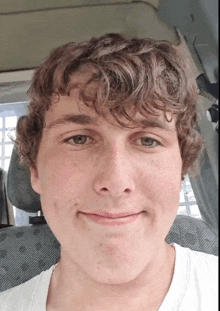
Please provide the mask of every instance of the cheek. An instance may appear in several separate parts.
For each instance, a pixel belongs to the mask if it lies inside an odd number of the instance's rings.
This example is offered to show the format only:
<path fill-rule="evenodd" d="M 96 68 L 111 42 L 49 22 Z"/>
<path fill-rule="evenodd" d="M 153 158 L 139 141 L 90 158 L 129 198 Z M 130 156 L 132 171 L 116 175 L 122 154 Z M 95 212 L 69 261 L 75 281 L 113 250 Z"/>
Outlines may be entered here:
<path fill-rule="evenodd" d="M 154 159 L 151 163 L 147 163 L 143 164 L 142 169 L 139 173 L 139 179 L 137 179 L 139 186 L 146 195 L 152 200 L 162 201 L 168 203 L 173 200 L 178 202 L 179 198 L 179 194 L 181 189 L 181 181 L 182 161 L 179 154 L 171 155 L 165 155 L 159 159 Z"/>
<path fill-rule="evenodd" d="M 41 161 L 39 167 L 41 187 L 42 190 L 41 195 L 41 201 L 44 208 L 44 213 L 47 219 L 47 214 L 51 220 L 53 214 L 58 219 L 62 218 L 64 214 L 73 215 L 77 209 L 78 210 L 81 205 L 85 203 L 85 194 L 89 194 L 91 191 L 92 176 L 94 175 L 94 166 L 90 163 L 81 158 L 73 158 L 72 156 L 48 155 L 44 159 L 51 159 L 48 161 Z"/>
<path fill-rule="evenodd" d="M 88 174 L 89 176 L 89 167 L 85 163 L 83 159 L 75 158 L 71 155 L 69 156 L 57 151 L 49 154 L 42 155 L 40 159 L 45 159 L 39 163 L 39 167 L 40 179 L 43 188 L 46 187 L 52 187 L 58 191 L 65 190 L 67 187 L 72 185 L 74 190 L 74 184 L 78 185 L 78 184 L 83 182 L 85 179 L 85 175 Z"/>

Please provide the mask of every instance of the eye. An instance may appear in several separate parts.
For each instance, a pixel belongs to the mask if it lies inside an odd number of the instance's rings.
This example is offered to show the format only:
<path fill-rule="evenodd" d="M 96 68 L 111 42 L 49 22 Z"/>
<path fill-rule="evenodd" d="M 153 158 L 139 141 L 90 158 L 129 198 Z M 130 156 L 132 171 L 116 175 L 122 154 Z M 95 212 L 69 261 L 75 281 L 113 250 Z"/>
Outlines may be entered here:
<path fill-rule="evenodd" d="M 91 142 L 91 138 L 89 136 L 85 135 L 74 135 L 76 136 L 72 136 L 72 137 L 67 139 L 66 142 L 67 142 L 72 145 L 83 145 L 89 142 Z"/>
<path fill-rule="evenodd" d="M 160 145 L 160 142 L 150 137 L 143 137 L 139 139 L 139 144 L 143 146 L 145 146 L 151 148 L 158 147 L 156 146 Z"/>

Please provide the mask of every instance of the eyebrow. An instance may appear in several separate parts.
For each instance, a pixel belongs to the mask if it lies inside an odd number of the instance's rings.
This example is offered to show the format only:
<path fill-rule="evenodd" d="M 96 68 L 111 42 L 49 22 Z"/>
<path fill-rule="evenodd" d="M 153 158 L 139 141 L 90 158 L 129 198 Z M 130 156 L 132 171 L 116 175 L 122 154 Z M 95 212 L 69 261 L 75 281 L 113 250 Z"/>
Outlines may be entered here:
<path fill-rule="evenodd" d="M 144 119 L 139 121 L 141 126 L 144 128 L 160 128 L 164 130 L 170 131 L 174 130 L 169 126 L 169 122 L 168 124 L 164 122 L 163 122 L 160 120 L 154 120 Z"/>
<path fill-rule="evenodd" d="M 74 124 L 87 125 L 97 125 L 97 118 L 94 118 L 90 116 L 82 114 L 67 114 L 53 121 L 48 125 L 47 124 L 46 129 L 50 130 L 50 129 L 60 125 L 72 123 Z M 169 125 L 164 122 L 160 120 L 145 119 L 138 121 L 137 126 L 137 128 L 139 124 L 143 129 L 148 128 L 160 128 L 164 130 L 171 131 L 173 130 L 169 127 Z"/>
<path fill-rule="evenodd" d="M 72 123 L 84 125 L 88 125 L 95 124 L 97 123 L 95 118 L 93 118 L 87 115 L 81 114 L 76 114 L 78 115 L 72 114 L 66 114 L 68 115 L 63 115 L 63 116 L 59 118 L 54 121 L 52 121 L 48 126 L 47 124 L 46 129 L 50 129 L 56 127 L 56 126 L 65 124 Z"/>

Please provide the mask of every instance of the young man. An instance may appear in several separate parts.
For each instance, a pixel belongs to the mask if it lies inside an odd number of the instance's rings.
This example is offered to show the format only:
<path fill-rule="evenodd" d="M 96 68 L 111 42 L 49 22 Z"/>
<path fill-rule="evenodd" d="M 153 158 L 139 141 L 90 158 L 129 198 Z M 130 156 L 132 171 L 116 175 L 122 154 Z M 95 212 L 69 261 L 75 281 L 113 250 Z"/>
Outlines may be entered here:
<path fill-rule="evenodd" d="M 202 147 L 202 140 L 194 128 L 197 120 L 197 89 L 187 77 L 186 64 L 169 42 L 142 39 L 128 40 L 118 34 L 109 34 L 97 39 L 93 38 L 88 42 L 70 43 L 55 49 L 36 71 L 29 94 L 30 102 L 28 113 L 18 124 L 16 143 L 23 163 L 29 166 L 33 189 L 40 194 L 43 211 L 48 224 L 61 245 L 61 256 L 58 264 L 27 282 L 3 293 L 0 299 L 3 310 L 72 311 L 153 311 L 182 310 L 198 311 L 217 310 L 217 260 L 215 256 L 192 251 L 176 245 L 168 245 L 164 240 L 177 214 L 181 181 L 193 166 Z"/>

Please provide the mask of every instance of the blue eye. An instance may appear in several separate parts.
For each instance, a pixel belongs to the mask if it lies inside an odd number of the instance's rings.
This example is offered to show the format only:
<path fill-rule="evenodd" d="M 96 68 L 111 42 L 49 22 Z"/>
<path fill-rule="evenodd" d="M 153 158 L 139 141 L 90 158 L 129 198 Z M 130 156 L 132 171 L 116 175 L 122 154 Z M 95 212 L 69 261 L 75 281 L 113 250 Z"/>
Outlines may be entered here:
<path fill-rule="evenodd" d="M 76 135 L 74 136 L 69 139 L 68 140 L 69 143 L 72 144 L 79 145 L 83 145 L 87 142 L 88 138 L 88 136 L 84 135 Z"/>
<path fill-rule="evenodd" d="M 147 137 L 143 137 L 139 140 L 141 141 L 141 145 L 152 148 L 158 146 L 160 143 L 156 140 L 152 138 Z"/>

